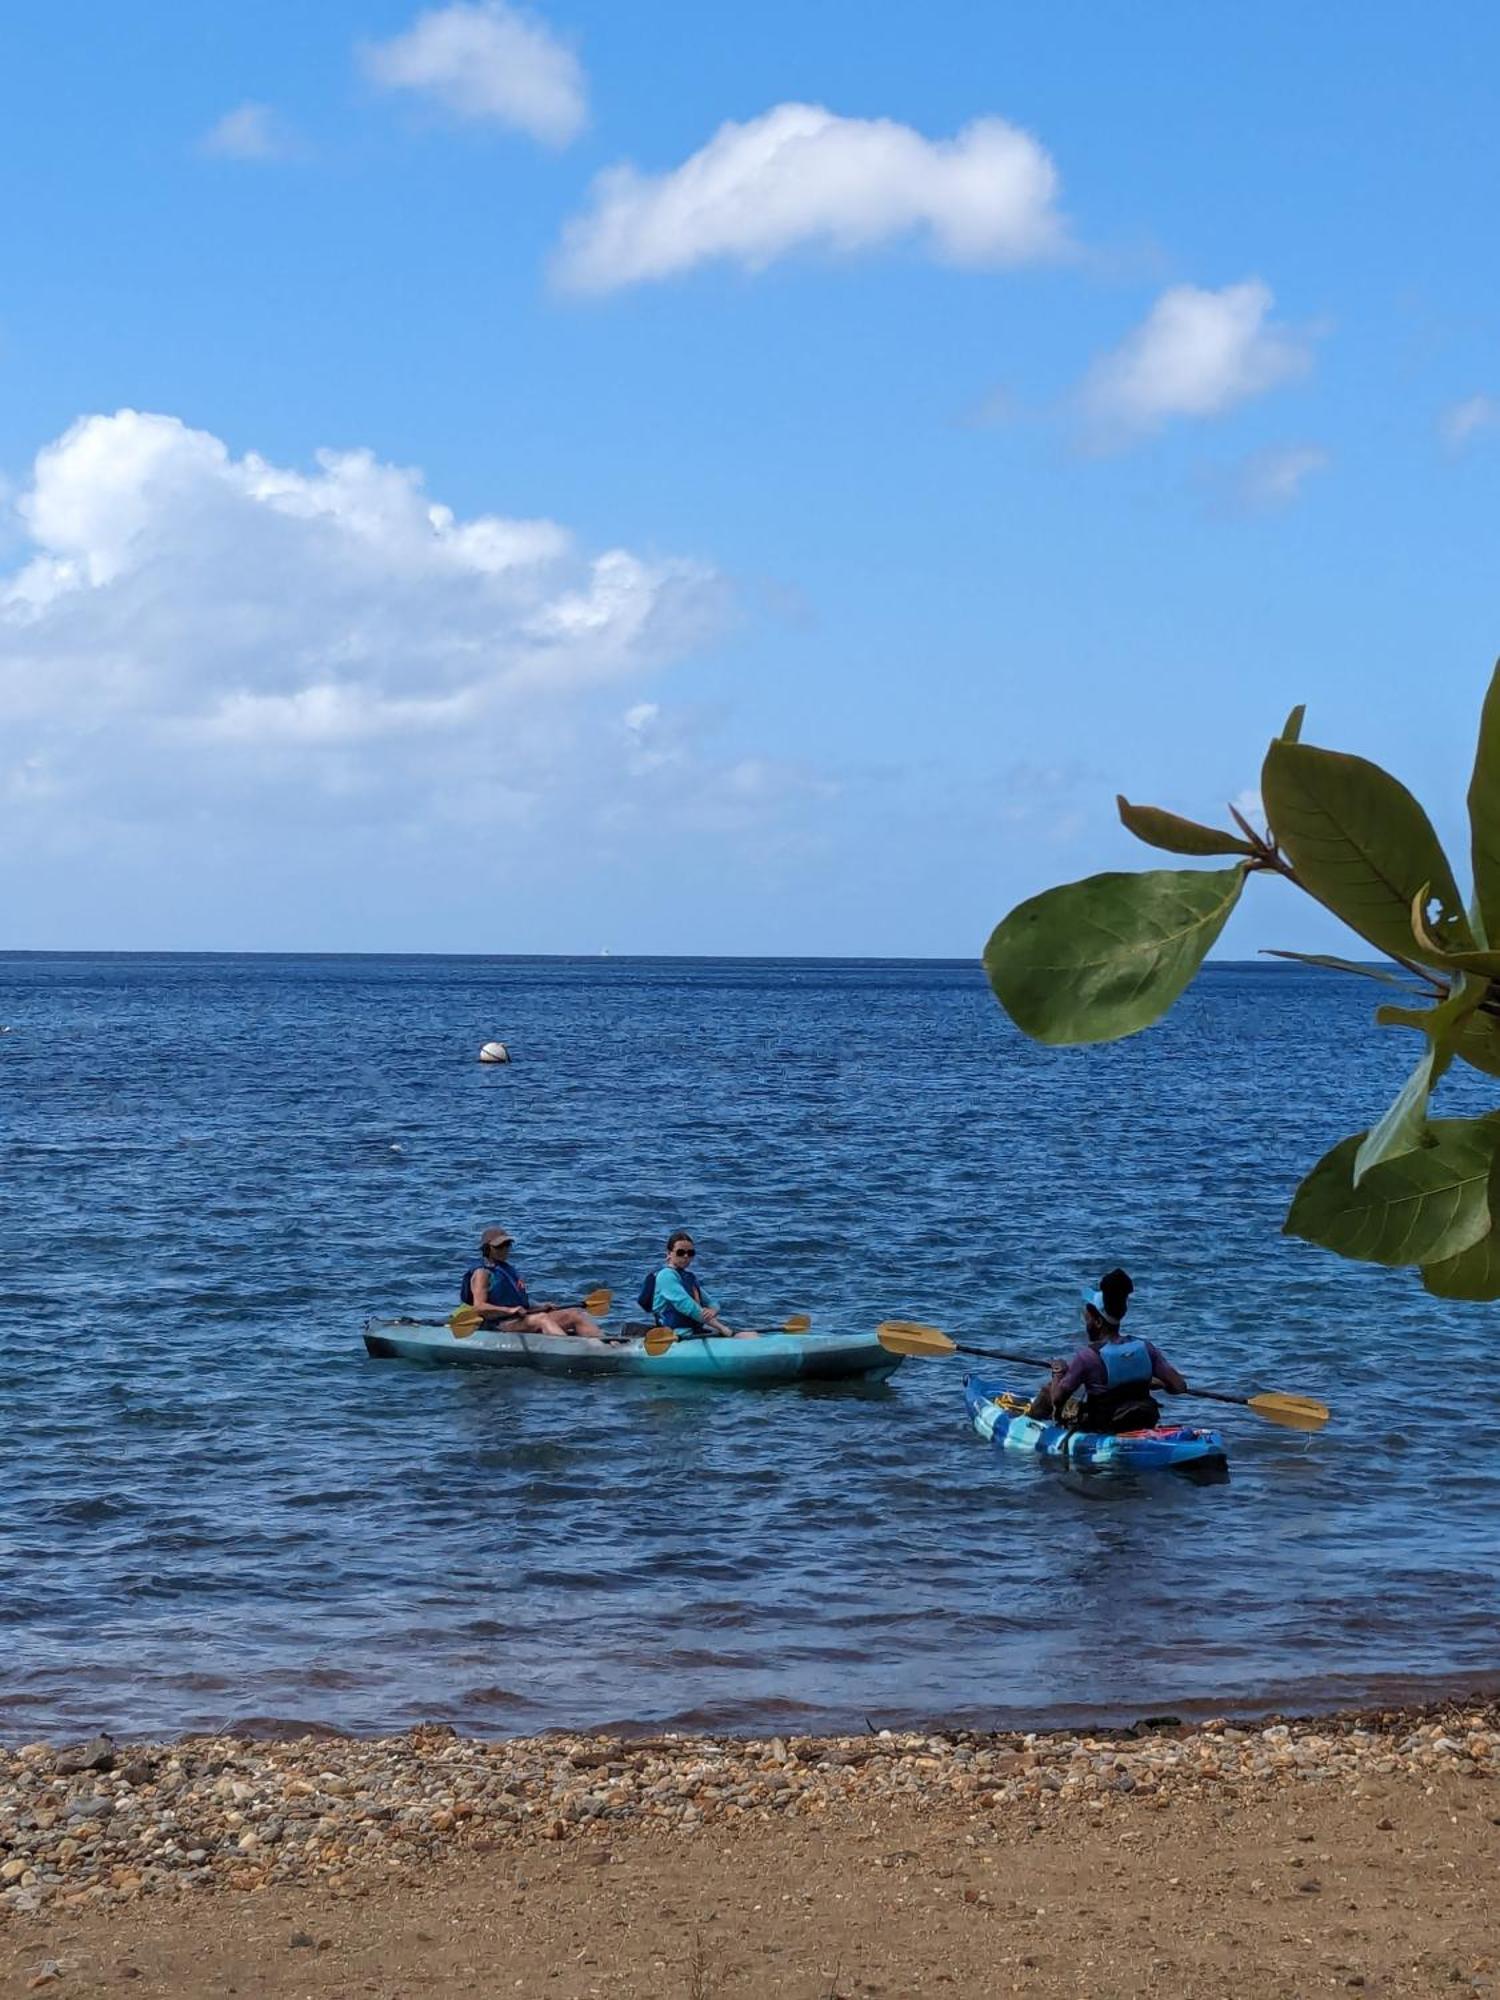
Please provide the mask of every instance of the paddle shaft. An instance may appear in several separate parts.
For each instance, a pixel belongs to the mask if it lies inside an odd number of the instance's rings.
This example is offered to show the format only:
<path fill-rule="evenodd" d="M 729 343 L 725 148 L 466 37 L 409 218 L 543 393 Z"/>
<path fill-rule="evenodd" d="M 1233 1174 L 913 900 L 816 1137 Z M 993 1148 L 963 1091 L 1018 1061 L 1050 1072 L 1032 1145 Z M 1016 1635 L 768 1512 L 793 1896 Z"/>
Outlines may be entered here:
<path fill-rule="evenodd" d="M 1005 1360 L 1050 1371 L 1051 1362 L 1034 1356 L 958 1343 L 954 1343 L 954 1351 L 982 1358 Z M 1181 1392 L 1189 1396 L 1219 1401 L 1224 1403 L 1249 1407 L 1253 1399 L 1244 1395 L 1194 1387 Z"/>

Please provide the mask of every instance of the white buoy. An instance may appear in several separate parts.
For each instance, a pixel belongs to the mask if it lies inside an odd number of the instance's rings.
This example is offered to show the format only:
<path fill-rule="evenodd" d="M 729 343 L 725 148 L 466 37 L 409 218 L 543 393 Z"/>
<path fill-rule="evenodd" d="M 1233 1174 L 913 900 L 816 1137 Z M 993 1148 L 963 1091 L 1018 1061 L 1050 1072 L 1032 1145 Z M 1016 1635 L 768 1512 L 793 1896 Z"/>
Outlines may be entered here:
<path fill-rule="evenodd" d="M 498 1040 L 484 1044 L 479 1053 L 480 1063 L 507 1064 L 511 1059 L 506 1045 Z"/>

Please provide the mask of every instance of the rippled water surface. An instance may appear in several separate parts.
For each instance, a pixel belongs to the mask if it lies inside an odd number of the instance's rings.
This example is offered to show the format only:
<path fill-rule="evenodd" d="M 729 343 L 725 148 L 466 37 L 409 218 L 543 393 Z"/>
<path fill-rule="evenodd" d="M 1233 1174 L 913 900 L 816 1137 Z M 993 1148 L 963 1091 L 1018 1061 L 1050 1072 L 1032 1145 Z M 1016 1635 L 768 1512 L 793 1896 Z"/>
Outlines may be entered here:
<path fill-rule="evenodd" d="M 1412 1040 L 1367 1027 L 1375 988 L 1279 966 L 1212 969 L 1162 1029 L 1111 1049 L 1048 1052 L 1018 1037 L 967 964 L 0 956 L 0 1410 L 0 1734 L 315 1721 L 367 1732 L 431 1717 L 486 1732 L 611 1722 L 810 1727 L 940 1718 L 1009 1721 L 1338 1700 L 1412 1684 L 1473 1684 L 1491 1677 L 1500 1542 L 1489 1309 L 1429 1300 L 1413 1276 L 1355 1268 L 1277 1234 L 1298 1171 L 1384 1104 L 1412 1057 Z M 827 1330 L 901 1313 L 1045 1354 L 1068 1343 L 1080 1281 L 1121 1260 L 1139 1280 L 1132 1322 L 1202 1382 L 1308 1390 L 1335 1405 L 1336 1423 L 1312 1439 L 1226 1411 L 1233 1466 L 1227 1482 L 1087 1477 L 995 1452 L 965 1427 L 959 1363 L 908 1362 L 887 1387 L 753 1392 L 646 1383 L 570 1382 L 367 1360 L 359 1336 L 366 1314 L 449 1307 L 480 1225 L 510 1225 L 523 1271 L 560 1297 L 603 1283 L 628 1299 L 669 1225 L 695 1229 L 702 1270 L 742 1321 L 806 1309 Z M 480 1042 L 507 1039 L 513 1067 L 479 1067 Z"/>

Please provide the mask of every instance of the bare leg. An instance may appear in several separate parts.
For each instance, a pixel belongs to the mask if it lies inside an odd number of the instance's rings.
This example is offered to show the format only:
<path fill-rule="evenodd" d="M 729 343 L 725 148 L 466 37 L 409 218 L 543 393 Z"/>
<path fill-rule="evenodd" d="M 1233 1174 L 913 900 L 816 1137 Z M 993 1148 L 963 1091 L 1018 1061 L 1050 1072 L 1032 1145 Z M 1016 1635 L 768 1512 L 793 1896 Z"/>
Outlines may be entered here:
<path fill-rule="evenodd" d="M 540 1316 L 552 1323 L 548 1329 L 562 1334 L 599 1340 L 603 1338 L 603 1330 L 583 1308 L 556 1308 L 550 1313 Z"/>

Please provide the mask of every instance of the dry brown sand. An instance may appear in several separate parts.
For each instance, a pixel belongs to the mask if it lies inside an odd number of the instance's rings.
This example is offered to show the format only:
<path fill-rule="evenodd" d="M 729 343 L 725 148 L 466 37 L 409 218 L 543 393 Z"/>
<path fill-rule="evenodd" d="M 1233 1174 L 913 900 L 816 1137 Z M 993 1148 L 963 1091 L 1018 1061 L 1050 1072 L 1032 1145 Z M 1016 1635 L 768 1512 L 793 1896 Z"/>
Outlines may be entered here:
<path fill-rule="evenodd" d="M 68 1889 L 0 1924 L 0 1993 L 99 1994 L 418 2000 L 418 1996 L 796 1996 L 1163 1995 L 1446 1994 L 1496 1991 L 1500 1922 L 1492 1898 L 1500 1849 L 1500 1791 L 1489 1771 L 1494 1711 L 1311 1723 L 1277 1735 L 1174 1731 L 1143 1739 L 1077 1737 L 901 1739 L 885 1744 L 707 1745 L 735 1773 L 806 1772 L 806 1783 L 770 1785 L 769 1802 L 685 1820 L 638 1809 L 564 1820 L 544 1811 L 515 1818 L 501 1837 L 475 1835 L 476 1812 L 337 1874 L 284 1884 L 235 1868 L 194 1887 Z M 271 1756 L 281 1783 L 300 1755 L 315 1762 L 392 1755 L 390 1746 L 234 1746 L 216 1780 Z M 449 1777 L 516 1751 L 433 1736 L 420 1754 Z M 700 1771 L 706 1746 L 687 1741 L 644 1751 L 612 1746 L 626 1769 Z M 27 1799 L 63 1798 L 101 1774 L 44 1779 L 34 1758 L 31 1794 L 11 1790 L 12 1827 L 28 1819 Z M 1132 1769 L 1166 1775 L 1100 1791 L 1089 1778 Z M 557 1760 L 558 1739 L 542 1739 L 519 1753 Z M 989 1754 L 1007 1775 L 999 1787 L 976 1761 Z"/>

